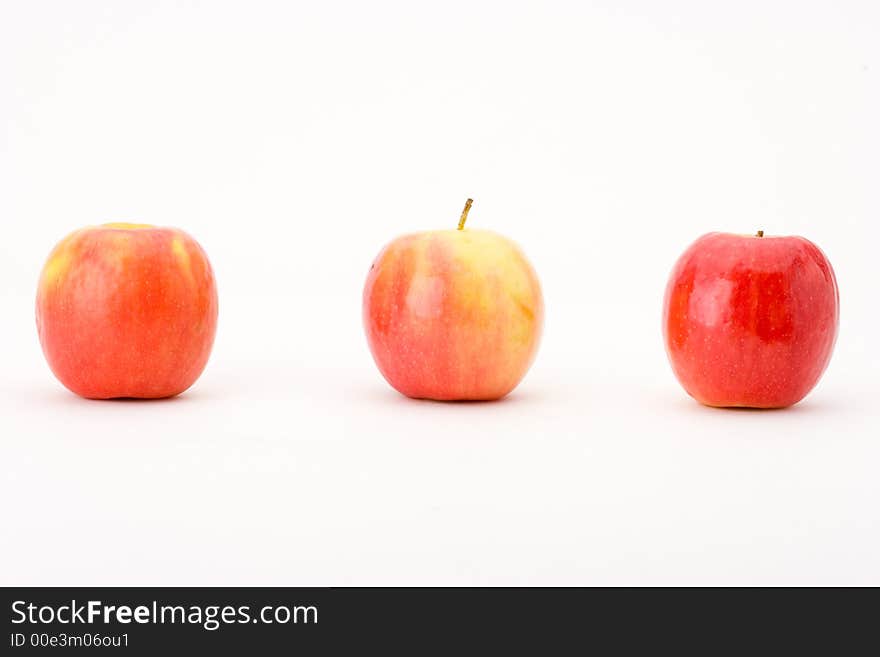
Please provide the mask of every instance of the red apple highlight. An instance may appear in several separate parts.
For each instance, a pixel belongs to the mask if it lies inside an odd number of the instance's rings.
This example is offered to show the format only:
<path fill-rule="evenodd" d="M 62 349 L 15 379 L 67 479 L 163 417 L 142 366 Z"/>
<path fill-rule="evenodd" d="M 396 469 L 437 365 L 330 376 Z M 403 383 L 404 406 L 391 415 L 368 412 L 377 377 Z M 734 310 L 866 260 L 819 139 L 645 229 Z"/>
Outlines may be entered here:
<path fill-rule="evenodd" d="M 797 403 L 814 387 L 829 363 L 838 330 L 840 298 L 832 266 L 818 247 L 802 237 L 769 237 L 760 232 L 754 236 L 719 233 L 706 234 L 689 247 L 674 266 L 666 290 L 663 313 L 663 333 L 668 356 L 675 374 L 687 392 L 704 405 L 723 407 L 781 408 Z"/>
<path fill-rule="evenodd" d="M 175 396 L 190 387 L 201 374 L 209 358 L 216 330 L 218 302 L 214 277 L 207 256 L 195 240 L 177 229 L 117 223 L 77 230 L 59 243 L 42 269 L 37 296 L 36 318 L 41 347 L 54 374 L 70 391 L 87 398 L 161 398 Z"/>
<path fill-rule="evenodd" d="M 382 249 L 369 272 L 363 295 L 363 318 L 370 350 L 382 374 L 395 389 L 408 397 L 441 400 L 494 400 L 505 396 L 522 380 L 538 350 L 543 320 L 543 300 L 537 276 L 521 250 L 510 240 L 493 232 L 465 229 L 464 224 L 471 203 L 469 199 L 457 229 L 425 232 L 401 236 Z"/>

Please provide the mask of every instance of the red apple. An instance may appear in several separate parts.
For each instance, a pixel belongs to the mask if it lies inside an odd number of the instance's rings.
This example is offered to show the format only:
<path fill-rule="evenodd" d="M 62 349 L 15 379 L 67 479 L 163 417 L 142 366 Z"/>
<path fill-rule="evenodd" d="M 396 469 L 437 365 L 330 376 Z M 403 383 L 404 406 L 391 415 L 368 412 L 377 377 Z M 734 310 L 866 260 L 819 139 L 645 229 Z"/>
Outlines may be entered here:
<path fill-rule="evenodd" d="M 543 320 L 543 300 L 537 276 L 521 250 L 510 240 L 493 232 L 465 229 L 464 224 L 471 201 L 467 201 L 458 229 L 424 232 L 401 236 L 382 249 L 369 272 L 363 295 L 363 318 L 370 350 L 382 374 L 393 387 L 408 397 L 442 400 L 493 400 L 505 396 L 522 380 L 538 349 Z"/>
<path fill-rule="evenodd" d="M 37 295 L 36 318 L 40 341 L 50 367 L 59 380 L 73 392 L 87 398 L 161 398 L 175 396 L 194 384 L 208 361 L 216 330 L 218 303 L 214 277 L 207 256 L 195 240 L 179 230 L 134 224 L 108 224 L 75 231 L 56 246 L 42 271 Z"/>
<path fill-rule="evenodd" d="M 754 236 L 714 233 L 702 236 L 685 251 L 673 269 L 666 290 L 663 314 L 663 333 L 667 352 L 675 374 L 687 392 L 704 405 L 723 407 L 781 408 L 797 403 L 814 387 L 829 363 L 838 330 L 839 298 L 833 267 L 819 248 L 801 236 L 771 237 L 760 231 Z"/>

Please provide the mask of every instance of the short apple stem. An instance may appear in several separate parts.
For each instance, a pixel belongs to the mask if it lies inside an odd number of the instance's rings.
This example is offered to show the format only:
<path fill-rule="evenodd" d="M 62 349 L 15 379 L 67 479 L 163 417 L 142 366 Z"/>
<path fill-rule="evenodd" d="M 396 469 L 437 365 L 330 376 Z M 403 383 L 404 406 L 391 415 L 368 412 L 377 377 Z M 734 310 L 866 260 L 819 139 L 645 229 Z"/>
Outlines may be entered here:
<path fill-rule="evenodd" d="M 756 236 L 759 237 L 763 237 L 764 235 L 764 231 L 762 230 L 758 230 Z"/>
<path fill-rule="evenodd" d="M 459 221 L 458 226 L 458 230 L 463 230 L 466 222 L 468 213 L 473 203 L 472 199 L 468 198 L 466 202 Z"/>

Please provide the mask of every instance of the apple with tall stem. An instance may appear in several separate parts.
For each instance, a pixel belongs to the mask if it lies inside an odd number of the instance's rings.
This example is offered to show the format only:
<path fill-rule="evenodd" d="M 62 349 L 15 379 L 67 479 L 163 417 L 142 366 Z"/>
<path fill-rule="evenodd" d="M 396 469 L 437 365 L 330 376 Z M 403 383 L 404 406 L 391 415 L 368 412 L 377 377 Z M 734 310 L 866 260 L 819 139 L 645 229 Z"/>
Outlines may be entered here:
<path fill-rule="evenodd" d="M 494 400 L 504 397 L 518 385 L 535 357 L 540 340 L 544 314 L 542 291 L 535 271 L 516 243 L 494 232 L 465 228 L 472 200 L 468 198 L 456 229 L 413 233 L 396 238 L 381 250 L 369 271 L 363 293 L 363 320 L 369 347 L 380 372 L 395 389 L 408 397 L 438 400 Z"/>

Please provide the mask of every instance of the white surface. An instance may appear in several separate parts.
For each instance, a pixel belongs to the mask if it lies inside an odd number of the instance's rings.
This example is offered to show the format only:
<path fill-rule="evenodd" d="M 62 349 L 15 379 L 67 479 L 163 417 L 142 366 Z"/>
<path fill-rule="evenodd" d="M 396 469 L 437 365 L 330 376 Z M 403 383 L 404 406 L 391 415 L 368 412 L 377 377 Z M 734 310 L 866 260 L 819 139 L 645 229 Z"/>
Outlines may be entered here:
<path fill-rule="evenodd" d="M 880 584 L 877 255 L 880 155 L 880 6 L 873 2 L 311 3 L 6 2 L 0 5 L 0 359 L 0 584 Z M 114 219 L 182 226 L 204 245 L 217 271 L 222 307 L 217 345 L 205 374 L 185 396 L 168 402 L 88 402 L 72 396 L 54 380 L 40 352 L 32 317 L 37 272 L 54 243 L 75 228 Z M 495 404 L 439 404 L 406 400 L 387 387 L 370 359 L 360 323 L 360 294 L 371 260 L 385 242 L 405 231 L 454 226 L 465 198 L 476 198 L 468 225 L 501 231 L 521 243 L 541 275 L 548 312 L 544 342 L 533 370 L 509 399 Z M 805 235 L 823 247 L 836 269 L 842 296 L 842 325 L 836 353 L 819 387 L 799 406 L 780 412 L 719 411 L 700 407 L 682 392 L 666 362 L 658 327 L 667 272 L 688 243 L 709 230 Z"/>

